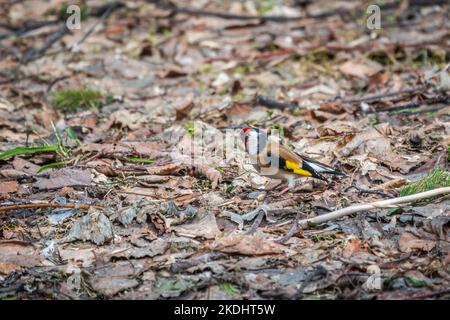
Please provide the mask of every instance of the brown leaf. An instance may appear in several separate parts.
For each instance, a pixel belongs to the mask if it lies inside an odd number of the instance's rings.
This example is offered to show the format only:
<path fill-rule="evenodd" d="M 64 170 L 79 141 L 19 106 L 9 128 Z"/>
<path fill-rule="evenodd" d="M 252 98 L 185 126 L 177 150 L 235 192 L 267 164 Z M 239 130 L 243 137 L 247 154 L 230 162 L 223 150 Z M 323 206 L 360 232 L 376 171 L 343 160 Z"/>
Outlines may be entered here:
<path fill-rule="evenodd" d="M 218 239 L 211 245 L 211 249 L 227 253 L 235 253 L 252 256 L 259 255 L 279 254 L 284 252 L 285 247 L 283 245 L 275 243 L 274 241 L 265 239 L 254 235 L 239 235 L 237 236 L 225 237 Z"/>
<path fill-rule="evenodd" d="M 25 267 L 33 267 L 42 264 L 42 259 L 36 247 L 29 243 L 20 241 L 0 241 L 0 274 L 7 274 L 15 270 Z"/>
<path fill-rule="evenodd" d="M 208 212 L 200 218 L 195 220 L 189 224 L 184 224 L 173 227 L 173 230 L 179 234 L 192 237 L 199 237 L 207 239 L 214 239 L 220 232 L 214 214 Z"/>
<path fill-rule="evenodd" d="M 77 240 L 90 241 L 98 245 L 108 242 L 112 240 L 114 235 L 113 226 L 110 220 L 102 213 L 91 208 L 88 213 L 88 214 L 76 221 L 73 225 L 68 235 L 65 240 L 69 242 Z"/>
<path fill-rule="evenodd" d="M 178 121 L 183 119 L 187 116 L 194 106 L 192 99 L 187 99 L 187 100 L 183 102 L 180 106 L 175 109 L 176 116 L 176 120 Z"/>
<path fill-rule="evenodd" d="M 171 67 L 164 68 L 159 71 L 158 74 L 161 78 L 173 78 L 177 77 L 184 76 L 187 74 L 184 70 L 179 67 L 175 66 L 169 66 Z"/>
<path fill-rule="evenodd" d="M 147 172 L 152 175 L 167 175 L 175 173 L 183 169 L 184 167 L 182 164 L 178 163 L 169 163 L 169 164 L 158 166 L 147 168 Z"/>
<path fill-rule="evenodd" d="M 340 65 L 339 70 L 344 74 L 356 77 L 363 78 L 371 77 L 377 73 L 382 70 L 382 66 L 374 61 L 363 61 L 359 59 L 353 59 L 355 60 L 350 60 Z"/>
<path fill-rule="evenodd" d="M 406 179 L 402 178 L 397 178 L 399 179 L 394 179 L 375 187 L 374 189 L 377 190 L 389 190 L 398 188 L 405 185 L 407 183 Z"/>
<path fill-rule="evenodd" d="M 367 154 L 372 157 L 378 159 L 379 163 L 394 169 L 396 169 L 402 173 L 407 173 L 421 161 L 422 157 L 418 156 L 410 160 L 405 159 L 396 153 L 391 145 L 391 140 L 383 135 L 377 130 L 377 126 L 368 128 L 357 134 L 338 152 L 340 156 L 347 157 L 353 154 L 359 155 L 363 154 Z"/>
<path fill-rule="evenodd" d="M 67 246 L 58 248 L 59 255 L 63 261 L 67 261 L 69 264 L 73 264 L 82 267 L 88 267 L 92 265 L 95 261 L 95 255 L 94 248 L 80 248 L 77 246 Z"/>
<path fill-rule="evenodd" d="M 50 178 L 45 178 L 39 177 L 33 185 L 35 187 L 42 190 L 49 189 L 55 189 L 63 187 L 72 186 L 90 186 L 92 182 L 91 179 L 91 174 L 89 170 L 82 170 L 67 168 L 56 170 L 50 172 Z"/>
<path fill-rule="evenodd" d="M 97 152 L 106 155 L 113 155 L 117 154 L 121 155 L 126 154 L 131 154 L 132 150 L 131 146 L 127 145 L 117 144 L 109 144 L 107 143 L 103 144 L 95 143 L 91 143 L 83 146 L 83 151 L 88 152 Z"/>
<path fill-rule="evenodd" d="M 402 252 L 411 252 L 417 250 L 424 251 L 428 251 L 432 250 L 435 246 L 436 242 L 432 240 L 429 240 L 421 239 L 408 232 L 404 232 L 401 236 L 399 240 L 399 247 Z"/>
<path fill-rule="evenodd" d="M 119 261 L 114 263 L 110 263 L 97 269 L 89 275 L 88 280 L 89 283 L 94 290 L 105 296 L 111 296 L 123 290 L 132 288 L 138 286 L 139 282 L 136 280 L 136 276 L 146 268 L 148 268 L 148 264 L 141 260 L 137 263 L 136 259 L 135 260 Z"/>
<path fill-rule="evenodd" d="M 27 174 L 33 175 L 36 174 L 39 169 L 39 166 L 32 163 L 19 157 L 15 157 L 13 161 L 12 160 L 12 164 L 15 170 L 21 171 Z"/>
<path fill-rule="evenodd" d="M 349 239 L 342 253 L 342 255 L 344 258 L 348 258 L 352 256 L 354 254 L 358 252 L 362 251 L 362 247 L 361 242 L 359 239 L 353 238 L 354 239 Z"/>
<path fill-rule="evenodd" d="M 113 245 L 106 247 L 102 247 L 95 251 L 95 254 L 103 256 L 104 261 L 109 261 L 113 258 L 127 258 L 125 259 L 137 258 L 152 257 L 163 254 L 170 246 L 170 243 L 166 240 L 162 238 L 158 238 L 142 247 L 136 247 L 127 243 L 119 246 Z"/>
<path fill-rule="evenodd" d="M 2 169 L 4 170 L 0 170 L 0 176 L 5 178 L 14 179 L 18 179 L 29 176 L 31 176 L 21 171 L 13 169 Z"/>
<path fill-rule="evenodd" d="M 343 104 L 336 103 L 326 102 L 328 103 L 323 103 L 320 105 L 319 110 L 325 112 L 335 114 L 340 114 L 344 112 L 345 112 L 345 110 L 342 105 Z"/>
<path fill-rule="evenodd" d="M 160 146 L 158 143 L 152 142 L 127 142 L 125 143 L 121 143 L 121 145 L 128 146 L 132 148 L 134 154 L 136 154 L 142 157 L 144 157 L 153 158 L 157 156 L 160 150 Z"/>
<path fill-rule="evenodd" d="M 19 185 L 17 181 L 3 181 L 5 182 L 0 182 L 0 195 L 5 195 L 18 192 L 19 188 Z"/>
<path fill-rule="evenodd" d="M 217 170 L 213 168 L 207 164 L 197 164 L 196 163 L 195 168 L 200 174 L 202 174 L 211 181 L 211 189 L 215 189 L 222 180 L 222 174 Z"/>
<path fill-rule="evenodd" d="M 35 122 L 40 125 L 49 130 L 53 129 L 52 128 L 52 123 L 57 123 L 57 122 L 60 117 L 57 111 L 56 111 L 52 109 L 46 109 L 46 108 L 41 111 L 39 111 L 34 114 Z"/>

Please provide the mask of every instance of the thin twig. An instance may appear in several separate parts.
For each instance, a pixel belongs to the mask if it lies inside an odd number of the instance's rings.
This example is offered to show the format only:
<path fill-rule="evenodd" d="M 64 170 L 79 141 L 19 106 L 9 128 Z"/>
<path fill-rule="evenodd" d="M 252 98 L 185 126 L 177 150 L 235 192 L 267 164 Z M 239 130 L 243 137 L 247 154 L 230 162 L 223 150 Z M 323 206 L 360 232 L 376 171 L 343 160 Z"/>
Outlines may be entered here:
<path fill-rule="evenodd" d="M 410 115 L 424 113 L 431 112 L 435 112 L 440 110 L 449 106 L 449 104 L 445 103 L 447 104 L 442 104 L 434 105 L 430 107 L 425 108 L 411 111 L 402 112 L 401 114 L 404 115 Z"/>
<path fill-rule="evenodd" d="M 416 93 L 422 91 L 424 88 L 424 86 L 419 86 L 417 87 L 411 88 L 397 91 L 393 92 L 385 92 L 359 97 L 353 97 L 345 99 L 342 99 L 341 102 L 346 103 L 350 103 L 371 102 L 380 100 L 384 100 L 385 98 L 394 97 L 401 95 L 410 94 Z"/>
<path fill-rule="evenodd" d="M 303 282 L 301 286 L 296 293 L 292 296 L 291 300 L 298 300 L 301 296 L 308 285 L 313 281 L 315 277 L 320 277 L 319 280 L 323 277 L 328 275 L 328 271 L 325 267 L 321 265 L 317 265 L 313 271 L 309 273 L 305 280 Z"/>
<path fill-rule="evenodd" d="M 61 21 L 56 19 L 55 20 L 43 21 L 35 21 L 27 22 L 22 26 L 18 27 L 5 25 L 6 24 L 0 24 L 0 26 L 9 30 L 13 32 L 6 34 L 1 34 L 0 36 L 0 40 L 12 36 L 19 37 L 24 35 L 30 31 L 38 29 L 47 26 L 59 23 Z"/>
<path fill-rule="evenodd" d="M 267 212 L 262 209 L 260 209 L 259 213 L 248 232 L 246 234 L 250 235 L 256 232 L 257 228 L 259 227 L 262 222 L 263 219 Z"/>
<path fill-rule="evenodd" d="M 147 2 L 158 6 L 162 9 L 169 10 L 170 12 L 167 16 L 153 17 L 151 18 L 172 18 L 177 14 L 182 14 L 206 16 L 214 17 L 223 19 L 240 20 L 259 20 L 263 22 L 269 21 L 271 22 L 284 23 L 309 19 L 323 19 L 338 15 L 342 17 L 347 17 L 350 19 L 355 18 L 351 11 L 346 9 L 335 9 L 314 15 L 308 14 L 304 16 L 297 17 L 274 15 L 257 16 L 253 15 L 240 15 L 223 12 L 217 12 L 200 9 L 184 7 L 179 7 L 175 4 L 169 1 L 151 0 L 147 0 Z M 425 6 L 428 1 L 418 0 L 411 0 L 410 6 Z M 381 9 L 388 8 L 397 5 L 395 4 L 381 5 Z M 446 0 L 435 0 L 436 3 L 446 3 Z"/>
<path fill-rule="evenodd" d="M 0 212 L 4 212 L 12 210 L 27 209 L 50 208 L 67 208 L 86 209 L 92 208 L 99 209 L 103 208 L 102 206 L 85 204 L 78 204 L 70 203 L 62 205 L 55 202 L 48 202 L 46 203 L 30 203 L 24 204 L 4 205 L 0 205 Z"/>
<path fill-rule="evenodd" d="M 380 195 L 387 198 L 392 198 L 394 197 L 381 191 L 365 189 L 355 185 L 356 184 L 352 184 L 344 189 L 343 191 L 346 192 L 352 188 L 354 188 L 358 191 L 360 195 L 363 194 L 373 194 Z"/>
<path fill-rule="evenodd" d="M 446 95 L 438 95 L 438 96 L 418 101 L 417 100 L 409 103 L 397 105 L 390 106 L 382 109 L 373 110 L 369 110 L 368 113 L 385 112 L 399 111 L 400 110 L 414 108 L 420 107 L 422 105 L 428 105 L 440 103 L 449 103 L 450 101 L 450 97 Z"/>
<path fill-rule="evenodd" d="M 450 193 L 450 187 L 445 187 L 419 193 L 413 195 L 401 197 L 364 204 L 355 205 L 341 209 L 322 215 L 312 218 L 304 219 L 299 221 L 299 227 L 306 227 L 310 224 L 317 224 L 337 219 L 351 214 L 360 212 L 364 212 L 375 209 L 386 208 L 398 207 L 402 204 L 405 204 L 437 196 L 448 194 Z"/>
<path fill-rule="evenodd" d="M 69 51 L 73 51 L 77 50 L 80 46 L 92 33 L 97 26 L 105 21 L 115 9 L 122 7 L 124 5 L 121 3 L 113 2 L 106 7 L 106 9 L 101 16 L 91 27 L 83 36 L 81 39 L 71 46 L 70 45 Z"/>
<path fill-rule="evenodd" d="M 283 244 L 293 236 L 298 230 L 298 221 L 300 220 L 301 214 L 301 208 L 299 208 L 299 209 L 294 220 L 294 222 L 291 227 L 289 231 L 282 237 L 274 241 L 277 243 Z"/>
<path fill-rule="evenodd" d="M 22 60 L 22 63 L 25 64 L 38 59 L 45 55 L 46 51 L 55 43 L 57 42 L 69 32 L 69 30 L 65 24 L 63 24 L 63 26 L 54 33 L 48 37 L 46 41 L 43 46 L 37 49 L 32 48 L 25 54 Z"/>
<path fill-rule="evenodd" d="M 239 15 L 223 12 L 207 11 L 207 10 L 184 7 L 179 7 L 173 3 L 169 1 L 161 1 L 147 0 L 147 2 L 152 3 L 162 8 L 170 11 L 169 15 L 158 17 L 161 18 L 171 18 L 178 14 L 196 15 L 214 17 L 223 19 L 242 20 L 258 20 L 263 21 L 282 22 L 280 23 L 286 22 L 297 21 L 301 19 L 305 19 L 306 17 L 273 16 L 265 16 L 243 15 Z"/>
<path fill-rule="evenodd" d="M 293 109 L 297 107 L 299 107 L 295 104 L 282 102 L 274 99 L 259 95 L 255 95 L 255 104 L 256 104 L 264 106 L 271 108 L 282 109 L 280 110 L 289 109 Z"/>

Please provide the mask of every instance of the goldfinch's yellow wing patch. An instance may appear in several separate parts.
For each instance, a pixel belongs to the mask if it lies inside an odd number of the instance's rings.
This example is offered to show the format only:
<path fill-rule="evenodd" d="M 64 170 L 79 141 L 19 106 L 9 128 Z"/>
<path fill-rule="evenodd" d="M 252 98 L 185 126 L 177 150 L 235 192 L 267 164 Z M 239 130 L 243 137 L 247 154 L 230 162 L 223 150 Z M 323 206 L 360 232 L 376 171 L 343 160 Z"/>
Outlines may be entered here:
<path fill-rule="evenodd" d="M 299 167 L 298 163 L 287 160 L 286 161 L 286 169 L 291 170 L 296 174 L 304 176 L 312 176 L 312 173 Z"/>

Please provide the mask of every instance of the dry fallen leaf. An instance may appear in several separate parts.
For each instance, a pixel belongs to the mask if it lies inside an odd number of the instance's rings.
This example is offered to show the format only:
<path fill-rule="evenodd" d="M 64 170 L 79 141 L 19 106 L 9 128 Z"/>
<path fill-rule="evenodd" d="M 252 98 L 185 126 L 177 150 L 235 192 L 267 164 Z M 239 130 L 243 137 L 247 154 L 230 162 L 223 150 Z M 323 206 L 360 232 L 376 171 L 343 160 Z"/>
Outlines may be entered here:
<path fill-rule="evenodd" d="M 24 267 L 28 268 L 43 264 L 42 263 L 43 259 L 40 255 L 39 250 L 33 245 L 29 243 L 21 241 L 16 241 L 13 240 L 9 241 L 0 241 L 0 274 L 8 274 L 13 271 Z"/>
<path fill-rule="evenodd" d="M 0 195 L 6 195 L 11 193 L 15 193 L 19 191 L 19 187 L 20 187 L 17 181 L 7 181 L 1 182 L 0 180 Z"/>
<path fill-rule="evenodd" d="M 285 248 L 283 245 L 276 243 L 272 240 L 268 240 L 254 235 L 240 235 L 236 236 L 232 236 L 220 238 L 215 241 L 210 247 L 212 250 L 219 251 L 227 253 L 236 253 L 240 254 L 253 256 L 260 255 L 279 254 L 284 252 Z"/>
<path fill-rule="evenodd" d="M 169 175 L 177 172 L 183 169 L 184 167 L 182 164 L 178 163 L 169 163 L 169 164 L 147 168 L 147 172 L 152 175 Z"/>
<path fill-rule="evenodd" d="M 219 171 L 207 164 L 197 164 L 199 165 L 195 165 L 195 169 L 201 174 L 202 174 L 211 181 L 211 187 L 212 189 L 216 189 L 218 185 L 222 180 L 222 175 Z"/>
<path fill-rule="evenodd" d="M 339 70 L 344 74 L 356 77 L 363 78 L 371 77 L 372 76 L 379 72 L 383 69 L 381 65 L 373 61 L 369 61 L 357 59 L 353 59 L 355 60 L 350 60 L 346 62 L 339 66 Z"/>
<path fill-rule="evenodd" d="M 76 221 L 73 225 L 69 233 L 65 239 L 65 241 L 69 242 L 79 240 L 86 241 L 90 241 L 98 245 L 103 244 L 112 240 L 114 235 L 113 226 L 110 220 L 102 213 L 91 208 L 88 213 L 88 214 Z"/>
<path fill-rule="evenodd" d="M 200 218 L 195 220 L 191 223 L 186 223 L 181 225 L 175 226 L 172 229 L 177 233 L 181 235 L 192 237 L 199 237 L 207 239 L 214 239 L 220 232 L 214 214 L 207 212 Z"/>
<path fill-rule="evenodd" d="M 62 169 L 52 170 L 49 175 L 49 178 L 39 177 L 33 185 L 35 187 L 42 190 L 50 189 L 54 189 L 71 186 L 90 186 L 92 182 L 90 170 L 83 170 L 67 168 Z"/>
<path fill-rule="evenodd" d="M 417 250 L 424 251 L 428 251 L 432 250 L 435 246 L 436 242 L 432 240 L 429 240 L 421 239 L 408 232 L 404 232 L 401 236 L 399 240 L 399 247 L 402 252 L 411 252 Z"/>
<path fill-rule="evenodd" d="M 355 238 L 352 238 L 348 240 L 343 250 L 342 255 L 344 258 L 348 258 L 352 256 L 354 254 L 363 250 L 362 247 L 361 241 L 360 240 Z"/>
<path fill-rule="evenodd" d="M 187 116 L 190 111 L 194 106 L 192 99 L 188 99 L 185 101 L 179 106 L 175 109 L 176 116 L 176 120 L 178 121 L 183 119 Z"/>

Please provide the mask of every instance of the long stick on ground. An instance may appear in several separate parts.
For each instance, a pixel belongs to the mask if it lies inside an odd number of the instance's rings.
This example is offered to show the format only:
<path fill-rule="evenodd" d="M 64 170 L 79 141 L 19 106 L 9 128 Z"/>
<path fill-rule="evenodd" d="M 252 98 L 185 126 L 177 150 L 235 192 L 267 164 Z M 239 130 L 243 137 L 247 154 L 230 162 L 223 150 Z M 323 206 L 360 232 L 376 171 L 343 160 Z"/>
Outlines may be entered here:
<path fill-rule="evenodd" d="M 2 206 L 0 206 L 0 213 L 12 210 L 25 209 L 51 208 L 69 208 L 86 209 L 86 210 L 92 207 L 98 209 L 102 208 L 103 207 L 97 205 L 81 204 L 68 203 L 68 204 L 61 205 L 55 202 L 48 202 L 44 203 L 36 203 L 18 204 Z"/>
<path fill-rule="evenodd" d="M 450 187 L 445 187 L 419 193 L 413 195 L 401 197 L 364 204 L 355 205 L 338 210 L 322 215 L 313 218 L 303 219 L 298 222 L 300 227 L 306 227 L 310 224 L 316 224 L 321 223 L 332 220 L 335 220 L 344 216 L 359 212 L 363 212 L 379 208 L 390 208 L 395 207 L 400 205 L 417 201 L 441 195 L 450 194 Z"/>

